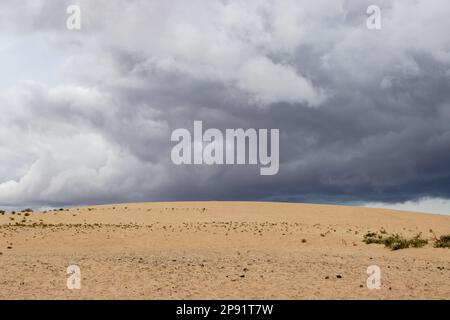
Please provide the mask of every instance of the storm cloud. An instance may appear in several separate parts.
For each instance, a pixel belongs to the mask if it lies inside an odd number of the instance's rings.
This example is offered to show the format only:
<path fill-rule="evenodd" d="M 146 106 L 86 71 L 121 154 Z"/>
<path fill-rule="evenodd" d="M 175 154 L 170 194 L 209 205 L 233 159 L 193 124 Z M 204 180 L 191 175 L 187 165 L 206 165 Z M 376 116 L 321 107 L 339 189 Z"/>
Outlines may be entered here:
<path fill-rule="evenodd" d="M 447 0 L 377 1 L 382 13 L 382 30 L 368 30 L 366 9 L 373 1 L 324 0 L 242 1 L 125 1 L 87 0 L 73 1 L 0 1 L 0 113 L 0 206 L 59 206 L 134 201 L 179 200 L 260 200 L 359 203 L 380 202 L 395 203 L 427 198 L 450 199 L 450 19 L 450 4 Z M 194 120 L 201 120 L 206 128 L 280 128 L 280 170 L 276 176 L 260 176 L 258 166 L 176 166 L 170 160 L 171 132 L 177 128 L 192 128 Z M 68 30 L 66 7 L 76 3 L 81 7 L 82 30 Z"/>

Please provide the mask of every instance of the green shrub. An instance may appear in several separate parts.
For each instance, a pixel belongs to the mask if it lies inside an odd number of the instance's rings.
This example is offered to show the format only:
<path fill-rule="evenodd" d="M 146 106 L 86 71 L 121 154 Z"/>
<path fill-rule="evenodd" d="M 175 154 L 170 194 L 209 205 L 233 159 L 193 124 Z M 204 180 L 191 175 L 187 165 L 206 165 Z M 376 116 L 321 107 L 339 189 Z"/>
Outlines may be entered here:
<path fill-rule="evenodd" d="M 425 246 L 428 242 L 429 241 L 421 238 L 422 233 L 418 233 L 416 236 L 409 240 L 411 246 L 417 248 L 419 248 Z"/>
<path fill-rule="evenodd" d="M 435 242 L 433 246 L 436 248 L 450 248 L 450 233 L 449 235 L 444 235 L 439 237 L 441 238 L 435 238 Z"/>
<path fill-rule="evenodd" d="M 374 243 L 379 244 L 383 244 L 387 247 L 393 250 L 397 250 L 412 247 L 417 248 L 422 247 L 428 243 L 428 240 L 421 238 L 421 233 L 418 234 L 411 239 L 407 239 L 398 234 L 393 234 L 389 236 L 385 237 L 375 232 L 368 232 L 363 238 L 363 243 L 370 244 Z M 383 230 L 383 233 L 388 233 Z"/>
<path fill-rule="evenodd" d="M 363 236 L 363 242 L 367 244 L 371 244 L 373 243 L 380 244 L 382 243 L 380 239 L 378 237 L 376 233 L 372 232 L 369 232 Z"/>

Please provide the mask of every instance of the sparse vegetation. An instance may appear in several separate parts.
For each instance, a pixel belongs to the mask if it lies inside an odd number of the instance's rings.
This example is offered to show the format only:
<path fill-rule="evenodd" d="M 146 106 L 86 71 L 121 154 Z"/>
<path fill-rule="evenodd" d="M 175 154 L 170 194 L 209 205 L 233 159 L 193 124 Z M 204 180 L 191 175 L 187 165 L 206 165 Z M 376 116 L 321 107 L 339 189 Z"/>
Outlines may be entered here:
<path fill-rule="evenodd" d="M 34 209 L 28 208 L 25 209 L 20 212 L 27 213 L 31 213 L 34 211 L 32 210 Z"/>
<path fill-rule="evenodd" d="M 435 238 L 434 241 L 435 241 L 433 246 L 436 248 L 450 248 L 450 234 L 446 235 L 443 235 L 438 238 Z"/>
<path fill-rule="evenodd" d="M 387 247 L 393 250 L 405 249 L 410 247 L 419 248 L 425 246 L 428 242 L 428 240 L 422 238 L 422 234 L 420 232 L 412 238 L 408 239 L 398 234 L 394 234 L 387 236 L 382 235 L 387 233 L 384 229 L 379 234 L 376 232 L 368 232 L 365 236 L 364 234 L 363 243 L 370 244 L 374 243 L 379 244 L 383 244 Z"/>
<path fill-rule="evenodd" d="M 3 215 L 5 215 L 6 211 L 2 210 L 0 210 L 0 214 Z"/>

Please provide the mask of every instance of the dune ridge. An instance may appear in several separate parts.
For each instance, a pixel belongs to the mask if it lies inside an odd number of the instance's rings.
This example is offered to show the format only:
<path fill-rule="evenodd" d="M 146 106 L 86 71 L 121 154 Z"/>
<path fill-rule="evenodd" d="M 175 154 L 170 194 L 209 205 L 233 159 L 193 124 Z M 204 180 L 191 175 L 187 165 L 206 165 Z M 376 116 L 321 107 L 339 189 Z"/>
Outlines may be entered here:
<path fill-rule="evenodd" d="M 450 216 L 372 208 L 325 205 L 261 202 L 164 202 L 103 205 L 44 212 L 21 213 L 0 215 L 0 299 L 254 299 L 450 299 L 450 249 L 433 247 L 430 243 L 421 248 L 414 248 L 392 251 L 382 245 L 362 243 L 363 235 L 368 232 L 381 230 L 410 237 L 420 233 L 427 239 L 444 234 L 450 234 Z M 66 286 L 66 267 L 75 264 L 81 268 L 82 286 L 80 290 L 69 290 Z M 371 265 L 378 265 L 382 269 L 381 289 L 370 290 L 366 287 L 367 269 Z"/>

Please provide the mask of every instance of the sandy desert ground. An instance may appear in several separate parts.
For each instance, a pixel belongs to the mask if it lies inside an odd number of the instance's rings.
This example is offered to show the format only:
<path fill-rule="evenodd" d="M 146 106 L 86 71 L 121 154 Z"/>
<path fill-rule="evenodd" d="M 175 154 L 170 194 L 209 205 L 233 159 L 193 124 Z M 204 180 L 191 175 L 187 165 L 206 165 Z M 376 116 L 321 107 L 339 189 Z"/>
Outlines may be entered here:
<path fill-rule="evenodd" d="M 240 202 L 175 202 L 171 203 L 141 203 L 97 206 L 56 211 L 0 215 L 0 299 L 438 299 L 450 299 L 450 248 L 434 248 L 431 243 L 422 248 L 411 248 L 393 251 L 378 244 L 366 244 L 361 241 L 365 233 L 382 229 L 407 236 L 422 232 L 424 238 L 432 238 L 431 228 L 436 235 L 450 234 L 450 216 L 423 214 L 370 208 L 300 204 Z M 366 285 L 367 269 L 371 265 L 378 265 L 382 272 L 381 289 L 369 290 Z M 67 278 L 66 267 L 77 264 L 81 270 L 81 289 L 69 290 L 66 285 Z"/>

